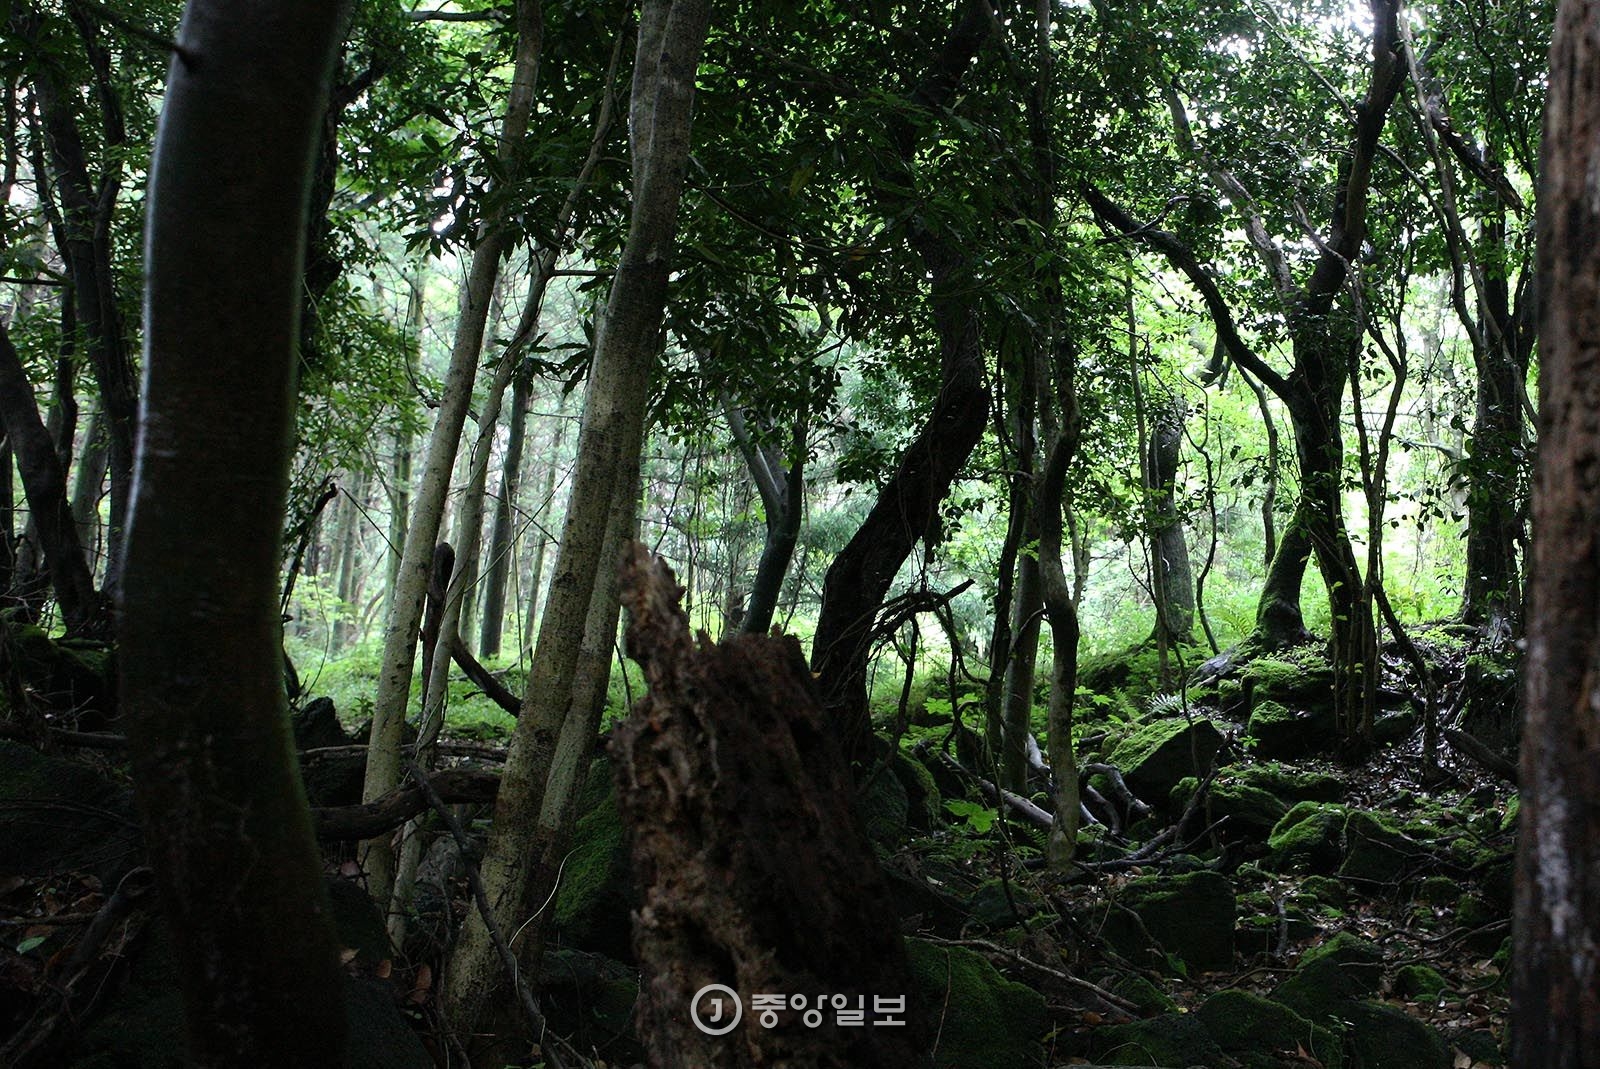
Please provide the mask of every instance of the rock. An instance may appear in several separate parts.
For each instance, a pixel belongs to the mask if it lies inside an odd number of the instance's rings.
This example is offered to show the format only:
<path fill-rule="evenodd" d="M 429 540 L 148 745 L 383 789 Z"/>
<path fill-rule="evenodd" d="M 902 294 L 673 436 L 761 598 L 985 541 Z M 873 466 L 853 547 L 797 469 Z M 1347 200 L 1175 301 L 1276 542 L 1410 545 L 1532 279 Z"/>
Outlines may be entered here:
<path fill-rule="evenodd" d="M 1220 874 L 1208 870 L 1179 876 L 1138 878 L 1122 889 L 1121 902 L 1136 913 L 1148 932 L 1167 953 L 1179 959 L 1192 971 L 1211 971 L 1231 968 L 1233 961 L 1233 934 L 1236 917 L 1236 901 L 1230 882 Z"/>
<path fill-rule="evenodd" d="M 1319 874 L 1331 874 L 1339 865 L 1343 852 L 1343 829 L 1349 812 L 1345 807 L 1328 803 L 1300 802 L 1292 808 L 1269 834 L 1270 866 L 1280 871 L 1304 871 Z"/>
<path fill-rule="evenodd" d="M 1381 980 L 1383 956 L 1382 950 L 1374 943 L 1347 932 L 1341 932 L 1324 943 L 1307 951 L 1302 957 L 1300 963 L 1303 968 L 1321 961 L 1331 961 L 1352 976 L 1361 980 L 1366 990 L 1375 992 Z"/>
<path fill-rule="evenodd" d="M 1102 986 L 1130 1001 L 1143 1013 L 1156 1014 L 1176 1011 L 1177 1005 L 1167 994 L 1144 976 L 1134 973 L 1117 973 Z"/>
<path fill-rule="evenodd" d="M 331 915 L 339 945 L 344 949 L 357 951 L 352 963 L 370 968 L 391 957 L 391 946 L 383 917 L 365 889 L 355 882 L 341 879 L 328 879 L 326 883 L 331 907 Z"/>
<path fill-rule="evenodd" d="M 1375 718 L 1373 725 L 1373 735 L 1376 742 L 1381 745 L 1391 745 L 1402 741 L 1412 735 L 1418 726 L 1418 716 L 1413 710 L 1403 709 Z"/>
<path fill-rule="evenodd" d="M 862 790 L 858 791 L 855 809 L 868 838 L 877 843 L 892 847 L 905 837 L 910 807 L 908 793 L 900 778 L 893 772 L 891 767 L 876 767 Z"/>
<path fill-rule="evenodd" d="M 632 897 L 627 847 L 613 793 L 579 818 L 574 831 L 571 849 L 566 860 L 554 906 L 556 927 L 564 944 L 581 947 L 624 962 L 633 962 L 630 916 Z"/>
<path fill-rule="evenodd" d="M 1248 764 L 1238 768 L 1236 774 L 1245 782 L 1272 794 L 1290 806 L 1304 801 L 1337 802 L 1345 796 L 1344 783 L 1336 776 L 1320 772 L 1287 769 L 1275 762 Z"/>
<path fill-rule="evenodd" d="M 1255 656 L 1244 665 L 1241 680 L 1253 689 L 1256 702 L 1269 701 L 1305 708 L 1326 710 L 1331 717 L 1334 675 L 1331 664 L 1314 647 L 1304 646 L 1277 656 Z"/>
<path fill-rule="evenodd" d="M 1003 978 L 987 960 L 968 948 L 939 946 L 914 938 L 905 940 L 918 1002 L 936 1015 L 943 1011 L 934 1063 L 938 1069 L 1032 1069 L 1044 1061 L 1041 1041 L 1049 1023 L 1044 998 L 1032 988 Z"/>
<path fill-rule="evenodd" d="M 904 751 L 897 753 L 891 769 L 905 790 L 908 802 L 907 827 L 915 831 L 926 832 L 941 826 L 944 819 L 943 796 L 931 772 L 924 763 Z"/>
<path fill-rule="evenodd" d="M 1209 771 L 1211 762 L 1223 740 L 1222 734 L 1210 720 L 1201 718 L 1191 723 L 1181 719 L 1159 720 L 1146 725 L 1124 739 L 1111 753 L 1109 763 L 1120 769 L 1129 788 L 1142 799 L 1158 804 L 1166 800 L 1179 781 L 1188 776 L 1199 776 Z"/>
<path fill-rule="evenodd" d="M 1309 876 L 1300 882 L 1300 893 L 1309 896 L 1320 904 L 1342 910 L 1350 904 L 1346 886 L 1333 878 L 1322 876 Z"/>
<path fill-rule="evenodd" d="M 1373 813 L 1357 810 L 1349 813 L 1344 829 L 1345 856 L 1338 870 L 1340 878 L 1371 883 L 1394 884 L 1401 879 L 1410 863 L 1426 855 L 1425 848 L 1396 829 L 1385 819 Z"/>
<path fill-rule="evenodd" d="M 435 1063 L 396 1005 L 395 990 L 389 982 L 357 977 L 346 977 L 347 1028 L 347 1066 L 351 1069 L 433 1069 Z"/>
<path fill-rule="evenodd" d="M 319 697 L 291 714 L 291 726 L 296 747 L 300 750 L 351 745 L 356 742 L 355 738 L 346 732 L 338 718 L 333 700 L 327 697 Z"/>
<path fill-rule="evenodd" d="M 571 1040 L 578 1049 L 598 1053 L 607 1064 L 625 1065 L 645 1060 L 645 1054 L 634 1030 L 632 1015 L 640 986 L 637 970 L 603 956 L 569 948 L 557 948 L 547 951 L 541 959 L 538 981 L 541 1003 L 554 1031 Z"/>
<path fill-rule="evenodd" d="M 43 876 L 82 870 L 96 875 L 108 891 L 139 859 L 144 848 L 131 792 L 86 762 L 43 754 L 20 742 L 0 739 L 0 876 Z"/>
<path fill-rule="evenodd" d="M 1457 901 L 1461 894 L 1460 884 L 1450 878 L 1441 876 L 1431 876 L 1424 879 L 1419 886 L 1416 893 L 1417 900 L 1431 905 L 1444 905 Z"/>
<path fill-rule="evenodd" d="M 1255 704 L 1246 728 L 1246 737 L 1254 746 L 1254 752 L 1259 757 L 1282 758 L 1304 757 L 1325 751 L 1334 741 L 1336 732 L 1331 707 L 1316 709 L 1294 709 L 1274 700 L 1258 700 Z"/>
<path fill-rule="evenodd" d="M 1226 990 L 1212 996 L 1196 1012 L 1207 1033 L 1224 1052 L 1245 1059 L 1246 1064 L 1277 1064 L 1296 1061 L 1299 1050 L 1309 1054 L 1327 1069 L 1338 1069 L 1342 1055 L 1338 1038 L 1327 1029 L 1312 1023 L 1282 1004 L 1239 990 Z"/>
<path fill-rule="evenodd" d="M 1258 839 L 1266 836 L 1287 813 L 1288 807 L 1273 794 L 1232 777 L 1219 777 L 1212 783 L 1208 807 L 1197 813 L 1195 831 L 1203 827 L 1207 817 L 1214 821 L 1226 817 L 1226 824 L 1217 830 L 1225 837 L 1243 835 Z M 1181 813 L 1193 794 L 1198 782 L 1194 777 L 1186 777 L 1171 791 L 1170 802 L 1173 811 Z"/>
<path fill-rule="evenodd" d="M 1092 1057 L 1104 1065 L 1167 1067 L 1171 1069 L 1186 1069 L 1193 1066 L 1220 1066 L 1230 1064 L 1227 1056 L 1212 1038 L 1196 1015 L 1169 1013 L 1161 1016 L 1096 1029 L 1089 1037 L 1089 1049 Z"/>
<path fill-rule="evenodd" d="M 1447 987 L 1447 982 L 1438 971 L 1424 965 L 1414 964 L 1402 967 L 1396 974 L 1394 985 L 1394 992 L 1401 997 L 1431 1000 Z"/>
<path fill-rule="evenodd" d="M 1035 894 L 1013 881 L 1007 893 L 1006 883 L 997 878 L 983 882 L 968 898 L 967 911 L 972 921 L 995 932 L 1023 922 L 1041 910 L 1042 904 Z"/>
<path fill-rule="evenodd" d="M 1314 1023 L 1337 1029 L 1342 1026 L 1342 1014 L 1347 1004 L 1376 994 L 1381 981 L 1381 950 L 1371 943 L 1344 932 L 1321 946 L 1308 951 L 1302 958 L 1297 971 L 1274 990 L 1271 997 Z"/>
<path fill-rule="evenodd" d="M 1363 1069 L 1449 1069 L 1451 1062 L 1450 1050 L 1436 1031 L 1397 1008 L 1383 1003 L 1362 1001 L 1349 1004 L 1343 1010 L 1348 1025 L 1347 1034 L 1353 1063 Z"/>

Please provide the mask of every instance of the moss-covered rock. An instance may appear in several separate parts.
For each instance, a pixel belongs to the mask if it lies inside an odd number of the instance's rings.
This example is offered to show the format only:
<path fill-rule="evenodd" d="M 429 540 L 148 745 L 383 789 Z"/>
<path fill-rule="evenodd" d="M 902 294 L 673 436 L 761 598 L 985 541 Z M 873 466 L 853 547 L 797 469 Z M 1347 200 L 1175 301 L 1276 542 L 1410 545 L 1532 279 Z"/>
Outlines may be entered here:
<path fill-rule="evenodd" d="M 1195 1015 L 1170 1013 L 1160 1016 L 1097 1029 L 1090 1036 L 1090 1056 L 1101 1064 L 1109 1066 L 1144 1066 L 1183 1069 L 1197 1065 L 1220 1066 L 1229 1064 L 1229 1059 Z"/>
<path fill-rule="evenodd" d="M 1393 884 L 1399 881 L 1413 862 L 1427 854 L 1424 847 L 1401 832 L 1384 816 L 1355 809 L 1349 813 L 1344 829 L 1345 855 L 1337 873 L 1341 878 L 1369 883 Z"/>
<path fill-rule="evenodd" d="M 908 803 L 907 826 L 914 831 L 928 831 L 940 826 L 944 820 L 943 797 L 931 771 L 925 764 L 908 753 L 899 752 L 890 767 L 906 792 Z"/>
<path fill-rule="evenodd" d="M 1447 1069 L 1452 1064 L 1449 1048 L 1436 1031 L 1397 1008 L 1383 1003 L 1360 1001 L 1343 1007 L 1344 1018 L 1348 1023 L 1347 1034 L 1352 1063 L 1362 1069 Z"/>
<path fill-rule="evenodd" d="M 1328 660 L 1316 647 L 1308 645 L 1251 658 L 1243 665 L 1240 681 L 1253 689 L 1256 701 L 1275 701 L 1286 705 L 1317 709 L 1325 708 L 1332 711 L 1334 672 Z"/>
<path fill-rule="evenodd" d="M 1302 871 L 1325 875 L 1333 872 L 1339 865 L 1343 852 L 1343 830 L 1349 811 L 1343 806 L 1329 803 L 1301 802 L 1292 807 L 1269 835 L 1270 866 L 1280 871 Z"/>
<path fill-rule="evenodd" d="M 1321 946 L 1307 952 L 1302 958 L 1297 971 L 1275 989 L 1271 997 L 1314 1023 L 1337 1029 L 1342 1026 L 1344 1010 L 1349 1003 L 1375 995 L 1381 982 L 1382 951 L 1373 944 L 1344 932 Z"/>
<path fill-rule="evenodd" d="M 1177 1004 L 1159 987 L 1143 976 L 1135 973 L 1117 973 L 1114 978 L 1109 978 L 1102 986 L 1133 1003 L 1143 1013 L 1153 1015 L 1177 1010 Z"/>
<path fill-rule="evenodd" d="M 1272 794 L 1290 806 L 1300 802 L 1336 802 L 1344 797 L 1345 785 L 1338 777 L 1322 772 L 1297 770 L 1285 767 L 1275 762 L 1262 762 L 1242 766 L 1234 773 L 1244 782 Z"/>
<path fill-rule="evenodd" d="M 1443 905 L 1456 902 L 1461 894 L 1461 887 L 1456 881 L 1444 876 L 1428 876 L 1417 886 L 1416 899 L 1421 902 L 1432 905 Z"/>
<path fill-rule="evenodd" d="M 1041 910 L 1042 902 L 1033 892 L 1014 882 L 1008 884 L 997 877 L 979 885 L 968 898 L 966 908 L 972 921 L 991 930 L 999 930 L 1021 923 Z"/>
<path fill-rule="evenodd" d="M 631 897 L 627 846 L 613 793 L 579 818 L 555 903 L 555 924 L 564 944 L 591 950 L 621 961 L 632 961 L 630 913 Z"/>
<path fill-rule="evenodd" d="M 1232 886 L 1226 878 L 1215 872 L 1201 871 L 1173 877 L 1143 877 L 1130 882 L 1123 890 L 1120 901 L 1136 913 L 1151 936 L 1159 942 L 1163 949 L 1183 962 L 1188 969 L 1209 971 L 1231 968 L 1233 961 L 1233 935 L 1236 918 L 1236 902 Z"/>
<path fill-rule="evenodd" d="M 988 961 L 968 948 L 939 946 L 914 938 L 906 940 L 913 981 L 920 1004 L 943 1012 L 934 1062 L 938 1069 L 1031 1069 L 1043 1061 L 1041 1041 L 1049 1022 L 1043 997 L 1029 986 L 1004 979 Z"/>
<path fill-rule="evenodd" d="M 70 871 L 92 871 L 108 889 L 136 862 L 144 848 L 130 790 L 85 762 L 43 754 L 27 745 L 0 739 L 0 876 L 41 876 Z"/>
<path fill-rule="evenodd" d="M 608 1064 L 624 1065 L 645 1059 L 633 1026 L 632 1014 L 639 990 L 637 970 L 602 956 L 565 947 L 547 951 L 541 959 L 538 982 L 542 1006 L 554 1031 L 569 1038 L 580 1050 L 598 1052 Z"/>
<path fill-rule="evenodd" d="M 1268 834 L 1287 813 L 1289 807 L 1273 794 L 1234 777 L 1218 777 L 1212 784 L 1207 810 L 1198 819 L 1209 817 L 1209 822 L 1225 818 L 1226 822 L 1219 830 L 1222 834 L 1244 835 L 1258 839 Z M 1171 808 L 1180 813 L 1192 797 L 1198 782 L 1194 777 L 1187 777 L 1175 786 L 1170 796 Z"/>
<path fill-rule="evenodd" d="M 1379 716 L 1374 721 L 1372 727 L 1374 740 L 1381 745 L 1392 745 L 1410 737 L 1415 731 L 1418 725 L 1418 715 L 1410 709 L 1402 709 Z"/>
<path fill-rule="evenodd" d="M 1226 990 L 1212 996 L 1195 1012 L 1209 1035 L 1222 1050 L 1251 1064 L 1274 1065 L 1283 1060 L 1292 1061 L 1299 1051 L 1307 1052 L 1327 1069 L 1336 1069 L 1341 1063 L 1340 1043 L 1332 1032 L 1305 1019 L 1284 1005 L 1244 991 Z"/>
<path fill-rule="evenodd" d="M 1320 904 L 1338 909 L 1345 909 L 1349 904 L 1349 895 L 1346 885 L 1333 878 L 1322 876 L 1310 876 L 1300 882 L 1300 893 L 1311 897 Z"/>
<path fill-rule="evenodd" d="M 1223 740 L 1222 734 L 1210 720 L 1202 718 L 1190 722 L 1179 718 L 1159 720 L 1147 724 L 1122 740 L 1111 753 L 1109 762 L 1121 770 L 1128 785 L 1141 799 L 1158 804 L 1166 800 L 1175 786 L 1185 777 L 1205 774 Z"/>
<path fill-rule="evenodd" d="M 1324 943 L 1307 951 L 1301 958 L 1300 966 L 1305 967 L 1321 961 L 1330 961 L 1362 981 L 1365 990 L 1375 991 L 1381 979 L 1383 956 L 1382 950 L 1374 943 L 1348 932 L 1341 932 Z"/>
<path fill-rule="evenodd" d="M 893 847 L 906 836 L 910 803 L 906 788 L 899 777 L 888 766 L 876 770 L 869 778 L 857 795 L 856 810 L 865 831 L 872 841 Z"/>
<path fill-rule="evenodd" d="M 1394 992 L 1401 997 L 1428 999 L 1434 998 L 1448 986 L 1446 980 L 1437 970 L 1422 964 L 1413 964 L 1402 967 L 1396 974 L 1394 984 Z"/>
<path fill-rule="evenodd" d="M 1325 707 L 1318 709 L 1293 708 L 1275 700 L 1256 700 L 1246 728 L 1246 737 L 1258 758 L 1294 758 L 1308 756 L 1325 751 L 1335 739 L 1335 728 L 1331 708 Z"/>

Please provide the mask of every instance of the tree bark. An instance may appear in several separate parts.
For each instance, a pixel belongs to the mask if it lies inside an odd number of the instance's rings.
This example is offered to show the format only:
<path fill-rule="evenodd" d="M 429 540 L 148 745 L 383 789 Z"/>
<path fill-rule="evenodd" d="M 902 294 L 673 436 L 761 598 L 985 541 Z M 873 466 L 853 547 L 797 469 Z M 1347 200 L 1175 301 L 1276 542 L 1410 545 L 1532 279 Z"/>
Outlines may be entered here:
<path fill-rule="evenodd" d="M 311 159 L 346 5 L 286 0 L 190 0 L 180 32 L 182 52 L 172 65 L 152 169 L 147 248 L 146 395 L 135 504 L 127 539 L 119 659 L 137 794 L 177 956 L 192 1054 L 200 1066 L 297 1066 L 341 1063 L 345 1025 L 343 980 L 309 814 L 294 762 L 284 696 L 278 580 L 292 436 L 295 344 Z"/>
<path fill-rule="evenodd" d="M 636 1021 L 651 1064 L 665 1069 L 797 1065 L 821 1067 L 897 1067 L 917 1065 L 932 1034 L 925 1027 L 875 1027 L 874 996 L 905 996 L 911 978 L 890 892 L 873 851 L 850 811 L 851 775 L 795 639 L 741 635 L 719 645 L 695 643 L 679 603 L 682 591 L 665 565 L 635 544 L 625 568 L 629 652 L 645 669 L 650 693 L 615 732 L 613 744 L 618 801 L 644 903 L 634 914 L 634 941 L 643 973 Z M 839 1027 L 831 1009 L 816 1027 L 802 1022 L 798 1011 L 784 1009 L 771 1028 L 756 1023 L 751 995 L 772 992 L 837 994 L 866 1003 L 863 1027 Z M 684 1012 L 710 983 L 729 987 L 743 1003 L 744 1022 L 732 1036 L 707 1036 Z M 700 1002 L 702 1020 L 710 1017 L 710 1003 Z"/>
<path fill-rule="evenodd" d="M 531 377 L 520 373 L 513 381 L 513 398 L 509 420 L 509 437 L 498 498 L 495 507 L 488 556 L 488 572 L 482 602 L 478 655 L 486 661 L 500 653 L 506 608 L 505 602 L 513 554 L 513 513 L 519 486 L 531 393 Z"/>
<path fill-rule="evenodd" d="M 1147 467 L 1149 483 L 1152 566 L 1157 578 L 1153 585 L 1159 597 L 1154 637 L 1167 648 L 1192 643 L 1195 605 L 1194 582 L 1185 530 L 1177 506 L 1176 486 L 1178 477 L 1186 411 L 1181 401 L 1174 397 L 1154 406 Z"/>
<path fill-rule="evenodd" d="M 637 477 L 652 367 L 660 351 L 668 277 L 676 238 L 679 203 L 688 161 L 695 80 L 709 16 L 708 0 L 647 0 L 641 13 L 630 107 L 633 195 L 629 230 L 600 328 L 584 408 L 576 464 L 549 601 L 543 615 L 523 709 L 512 738 L 481 874 L 502 927 L 514 931 L 527 917 L 528 890 L 533 881 L 540 816 L 563 730 L 574 707 L 574 692 L 590 618 L 607 607 L 593 604 L 603 570 L 613 565 L 603 557 L 618 487 Z M 446 1012 L 456 1029 L 471 1030 L 496 986 L 494 952 L 481 917 L 467 919 L 451 961 L 444 993 Z"/>
<path fill-rule="evenodd" d="M 1600 670 L 1600 555 L 1594 520 L 1600 509 L 1600 399 L 1600 207 L 1593 190 L 1600 166 L 1600 2 L 1564 0 L 1559 9 L 1551 52 L 1551 74 L 1545 114 L 1538 213 L 1538 273 L 1544 293 L 1541 323 L 1540 430 L 1533 496 L 1532 616 L 1529 622 L 1525 686 L 1527 713 L 1521 753 L 1521 799 L 1514 932 L 1512 1063 L 1516 1069 L 1591 1069 L 1600 1064 L 1600 741 L 1600 718 L 1593 699 Z"/>

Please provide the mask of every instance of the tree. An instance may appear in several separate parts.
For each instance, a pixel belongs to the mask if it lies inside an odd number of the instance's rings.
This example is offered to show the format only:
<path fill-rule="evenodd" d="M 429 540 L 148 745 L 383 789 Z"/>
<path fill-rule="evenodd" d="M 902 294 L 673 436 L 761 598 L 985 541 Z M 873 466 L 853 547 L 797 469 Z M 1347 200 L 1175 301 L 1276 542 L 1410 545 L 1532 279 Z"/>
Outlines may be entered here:
<path fill-rule="evenodd" d="M 688 162 L 695 77 L 710 15 L 707 0 L 648 0 L 641 11 L 629 113 L 633 200 L 627 239 L 599 329 L 586 395 L 570 501 L 528 685 L 497 798 L 493 828 L 482 867 L 495 917 L 469 916 L 451 960 L 445 996 L 447 1013 L 456 1029 L 471 1030 L 500 982 L 487 921 L 511 931 L 523 923 L 536 886 L 553 881 L 561 858 L 556 850 L 571 824 L 574 800 L 594 742 L 619 609 L 616 573 L 623 542 L 632 530 L 651 369 L 658 356 L 680 197 Z"/>
<path fill-rule="evenodd" d="M 1534 551 L 1525 686 L 1527 713 L 1521 756 L 1521 833 L 1518 848 L 1515 917 L 1513 1064 L 1521 1069 L 1576 1069 L 1600 1065 L 1600 742 L 1600 716 L 1593 697 L 1600 668 L 1600 557 L 1593 528 L 1600 511 L 1600 405 L 1593 392 L 1600 376 L 1600 208 L 1592 189 L 1600 152 L 1600 5 L 1594 0 L 1563 0 L 1556 18 L 1541 163 L 1537 267 L 1544 293 L 1541 321 L 1540 442 L 1533 494 Z"/>
<path fill-rule="evenodd" d="M 157 141 L 149 202 L 146 368 L 148 377 L 133 517 L 127 536 L 119 659 L 138 799 L 179 965 L 193 1057 L 202 1066 L 338 1064 L 342 1059 L 343 981 L 308 811 L 292 754 L 283 687 L 278 581 L 289 466 L 304 227 L 317 123 L 322 114 L 346 5 L 288 0 L 254 0 L 245 4 L 193 0 L 185 15 Z"/>

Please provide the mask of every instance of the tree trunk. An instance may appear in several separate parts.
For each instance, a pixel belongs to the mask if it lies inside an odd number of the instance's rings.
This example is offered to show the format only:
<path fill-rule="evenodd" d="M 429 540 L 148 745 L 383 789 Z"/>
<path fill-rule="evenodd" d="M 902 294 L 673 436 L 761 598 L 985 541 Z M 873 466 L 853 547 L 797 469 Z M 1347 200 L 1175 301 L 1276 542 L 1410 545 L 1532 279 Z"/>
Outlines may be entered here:
<path fill-rule="evenodd" d="M 98 630 L 105 622 L 102 605 L 87 564 L 67 498 L 65 474 L 51 437 L 39 416 L 31 383 L 4 326 L 0 323 L 0 417 L 15 457 L 32 518 L 32 522 L 67 630 L 76 633 Z"/>
<path fill-rule="evenodd" d="M 934 407 L 920 433 L 909 445 L 860 528 L 835 559 L 824 580 L 823 600 L 814 636 L 812 665 L 827 706 L 837 719 L 848 758 L 857 763 L 869 754 L 871 729 L 867 698 L 867 675 L 877 613 L 900 568 L 916 544 L 933 530 L 942 500 L 983 434 L 989 411 L 979 307 L 969 250 L 916 215 L 909 220 L 911 243 L 928 273 L 932 316 L 940 345 L 940 388 Z M 934 65 L 912 94 L 912 104 L 933 110 L 946 105 L 995 26 L 989 4 L 975 0 L 962 5 L 960 19 Z M 916 148 L 915 133 L 907 123 L 891 132 L 903 167 L 909 172 Z"/>
<path fill-rule="evenodd" d="M 1153 585 L 1159 596 L 1154 638 L 1166 649 L 1192 643 L 1195 605 L 1193 577 L 1186 534 L 1177 506 L 1176 491 L 1184 432 L 1185 406 L 1175 397 L 1154 406 L 1147 467 L 1149 481 L 1152 567 L 1157 576 Z"/>
<path fill-rule="evenodd" d="M 198 1066 L 293 1066 L 341 1064 L 345 1029 L 344 984 L 309 815 L 293 756 L 284 697 L 278 579 L 292 437 L 295 345 L 310 165 L 346 5 L 275 0 L 236 4 L 191 0 L 179 33 L 183 50 L 172 64 L 152 169 L 147 246 L 146 400 L 133 526 L 128 533 L 119 661 L 138 799 L 177 957 L 192 1054 Z"/>
<path fill-rule="evenodd" d="M 482 874 L 502 927 L 515 931 L 527 918 L 528 888 L 534 882 L 539 819 L 563 729 L 570 715 L 589 620 L 606 607 L 593 605 L 602 570 L 615 564 L 602 558 L 618 486 L 637 476 L 652 367 L 660 352 L 667 284 L 676 237 L 679 202 L 687 166 L 694 85 L 708 20 L 707 0 L 647 0 L 641 12 L 629 120 L 634 199 L 628 235 L 599 331 L 581 425 L 577 458 L 550 598 L 542 618 L 524 706 L 511 741 Z M 444 995 L 446 1013 L 457 1030 L 470 1031 L 496 985 L 497 963 L 481 916 L 469 915 L 450 963 Z"/>
<path fill-rule="evenodd" d="M 904 995 L 910 987 L 909 969 L 889 889 L 869 842 L 850 813 L 851 775 L 794 639 L 740 636 L 716 646 L 693 641 L 671 571 L 635 543 L 625 577 L 629 652 L 645 668 L 650 692 L 614 735 L 618 803 L 645 901 L 634 914 L 634 941 L 643 973 L 636 1019 L 650 1064 L 667 1069 L 789 1065 L 819 1067 L 899 1067 L 919 1064 L 933 1032 L 916 1018 L 935 1009 L 910 1006 L 908 1027 L 878 1027 L 875 996 Z M 862 1027 L 840 1027 L 831 1008 L 818 1025 L 804 1023 L 798 1010 L 782 1009 L 773 1028 L 757 1024 L 753 994 L 827 992 L 866 1007 Z M 693 1007 L 707 1024 L 716 1010 L 696 992 L 722 984 L 721 998 L 741 1001 L 745 1021 L 737 1036 L 707 1035 L 685 1011 Z"/>
<path fill-rule="evenodd" d="M 513 381 L 513 398 L 509 421 L 509 440 L 502 470 L 501 486 L 495 509 L 489 548 L 489 567 L 482 603 L 482 618 L 478 655 L 485 662 L 500 653 L 506 609 L 505 602 L 513 554 L 513 513 L 519 486 L 531 393 L 531 377 L 520 373 Z"/>
<path fill-rule="evenodd" d="M 1595 537 L 1595 517 L 1600 514 L 1600 408 L 1594 392 L 1600 375 L 1600 208 L 1594 196 L 1594 176 L 1600 169 L 1600 2 L 1564 0 L 1559 9 L 1551 53 L 1551 74 L 1545 116 L 1538 215 L 1538 274 L 1542 287 L 1539 447 L 1533 494 L 1532 614 L 1528 630 L 1525 724 L 1519 781 L 1522 786 L 1514 932 L 1512 1063 L 1515 1069 L 1591 1069 L 1600 1064 L 1600 736 L 1593 691 L 1600 664 L 1600 556 Z"/>
<path fill-rule="evenodd" d="M 84 443 L 73 478 L 70 506 L 78 532 L 79 541 L 88 559 L 91 574 L 95 571 L 100 535 L 99 505 L 107 468 L 107 447 L 101 410 L 97 407 L 92 411 L 84 436 Z"/>
<path fill-rule="evenodd" d="M 134 372 L 111 262 L 111 217 L 119 184 L 110 174 L 97 191 L 91 181 L 70 91 L 60 84 L 50 64 L 41 62 L 33 68 L 33 80 L 59 197 L 65 244 L 62 254 L 73 283 L 76 319 L 85 334 L 88 358 L 98 386 L 107 439 L 111 490 L 111 516 L 108 541 L 107 589 L 115 590 L 120 569 L 120 548 L 130 492 L 134 425 L 137 401 Z M 19 4 L 12 14 L 13 24 L 28 18 Z M 120 128 L 120 117 L 108 120 Z"/>
<path fill-rule="evenodd" d="M 483 221 L 460 302 L 456 335 L 420 484 L 415 495 L 385 633 L 384 655 L 375 698 L 370 751 L 365 774 L 363 801 L 371 801 L 392 789 L 401 779 L 400 745 L 431 558 L 442 522 L 448 488 L 473 391 L 489 308 L 503 256 L 511 243 L 506 218 L 511 202 L 501 197 L 498 210 Z M 518 41 L 511 88 L 498 149 L 499 166 L 512 175 L 530 118 L 543 34 L 540 0 L 517 0 Z M 392 889 L 395 856 L 389 839 L 367 842 L 362 859 L 374 900 L 387 905 Z"/>
<path fill-rule="evenodd" d="M 530 654 L 542 612 L 540 589 L 544 582 L 545 561 L 551 542 L 543 522 L 551 516 L 562 451 L 565 442 L 569 421 L 565 413 L 566 397 L 564 393 L 559 400 L 555 418 L 556 423 L 545 468 L 543 484 L 534 515 L 533 535 L 536 540 L 529 576 L 527 596 L 528 600 L 524 644 Z"/>

